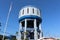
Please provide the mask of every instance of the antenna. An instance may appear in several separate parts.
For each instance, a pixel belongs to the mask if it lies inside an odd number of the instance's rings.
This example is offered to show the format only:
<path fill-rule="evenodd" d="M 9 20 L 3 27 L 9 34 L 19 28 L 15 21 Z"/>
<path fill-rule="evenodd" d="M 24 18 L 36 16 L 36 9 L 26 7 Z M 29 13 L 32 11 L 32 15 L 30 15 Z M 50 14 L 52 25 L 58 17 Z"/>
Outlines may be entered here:
<path fill-rule="evenodd" d="M 6 31 L 9 18 L 12 7 L 12 3 L 11 1 L 10 7 L 8 13 L 6 22 L 4 30 L 3 36 L 2 40 L 4 40 L 4 38 Z"/>

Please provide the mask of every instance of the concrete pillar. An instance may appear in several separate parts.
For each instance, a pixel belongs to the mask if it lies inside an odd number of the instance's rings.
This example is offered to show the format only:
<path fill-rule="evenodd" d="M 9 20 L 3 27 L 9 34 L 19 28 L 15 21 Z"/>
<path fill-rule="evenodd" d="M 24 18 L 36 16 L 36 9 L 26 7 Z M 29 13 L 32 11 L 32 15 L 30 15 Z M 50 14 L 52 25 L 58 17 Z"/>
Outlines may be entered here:
<path fill-rule="evenodd" d="M 19 32 L 18 36 L 18 40 L 21 40 L 21 32 L 20 32 L 22 28 L 22 23 L 20 21 L 19 26 L 19 30 L 18 34 Z"/>
<path fill-rule="evenodd" d="M 36 26 L 37 22 L 36 24 L 36 19 L 34 19 L 34 40 L 38 40 L 37 31 L 37 24 Z"/>
<path fill-rule="evenodd" d="M 27 19 L 25 19 L 25 23 L 24 34 L 24 40 L 26 39 L 26 33 L 27 23 Z"/>
<path fill-rule="evenodd" d="M 40 35 L 40 39 L 41 39 L 43 34 L 42 33 L 41 24 L 39 25 Z"/>

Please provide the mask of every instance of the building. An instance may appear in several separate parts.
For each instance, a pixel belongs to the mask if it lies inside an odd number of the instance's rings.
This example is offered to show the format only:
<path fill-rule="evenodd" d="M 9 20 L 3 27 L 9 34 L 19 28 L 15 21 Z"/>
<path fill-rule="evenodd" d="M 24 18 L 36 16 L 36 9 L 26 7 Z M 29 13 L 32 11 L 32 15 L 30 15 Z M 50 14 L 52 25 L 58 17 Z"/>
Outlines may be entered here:
<path fill-rule="evenodd" d="M 50 37 L 49 38 L 47 37 L 40 39 L 43 40 L 58 40 L 56 38 Z"/>
<path fill-rule="evenodd" d="M 4 36 L 4 40 L 17 40 L 16 37 L 17 36 L 11 35 L 9 36 Z M 3 36 L 4 35 L 0 35 L 0 40 L 2 40 Z"/>
<path fill-rule="evenodd" d="M 42 20 L 41 17 L 41 12 L 38 8 L 31 6 L 26 6 L 22 8 L 19 13 L 19 34 L 17 38 L 17 40 L 37 40 L 42 36 L 41 25 Z"/>
<path fill-rule="evenodd" d="M 6 36 L 4 36 L 4 40 L 10 40 L 10 37 Z M 3 36 L 4 35 L 0 35 L 0 40 L 2 40 Z"/>

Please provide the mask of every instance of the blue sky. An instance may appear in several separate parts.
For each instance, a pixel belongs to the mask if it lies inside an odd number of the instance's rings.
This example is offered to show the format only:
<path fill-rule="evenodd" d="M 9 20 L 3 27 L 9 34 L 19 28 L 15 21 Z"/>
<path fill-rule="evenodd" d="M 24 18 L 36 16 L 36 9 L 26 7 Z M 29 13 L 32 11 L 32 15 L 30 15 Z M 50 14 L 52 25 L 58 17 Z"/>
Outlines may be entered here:
<path fill-rule="evenodd" d="M 18 18 L 20 9 L 25 6 L 30 5 L 34 6 L 40 9 L 41 10 L 42 18 L 42 30 L 45 37 L 60 37 L 60 0 L 0 0 L 0 21 L 2 24 L 2 26 L 0 27 L 3 32 L 5 25 L 8 13 L 9 7 L 12 1 L 13 3 L 13 4 L 10 16 L 8 22 L 7 31 L 5 32 L 11 33 L 8 35 L 12 34 L 15 34 L 16 31 L 18 31 L 19 25 L 18 19 L 19 20 Z M 2 33 L 1 31 L 0 34 Z"/>

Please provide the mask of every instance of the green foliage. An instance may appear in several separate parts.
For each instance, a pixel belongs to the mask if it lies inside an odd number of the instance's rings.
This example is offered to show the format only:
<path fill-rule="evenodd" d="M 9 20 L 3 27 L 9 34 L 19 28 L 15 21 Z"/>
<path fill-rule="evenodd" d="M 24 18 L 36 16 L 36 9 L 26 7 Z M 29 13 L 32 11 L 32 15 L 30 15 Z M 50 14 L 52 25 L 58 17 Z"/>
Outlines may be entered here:
<path fill-rule="evenodd" d="M 29 33 L 27 32 L 23 32 L 27 35 Z"/>
<path fill-rule="evenodd" d="M 56 39 L 59 40 L 60 40 L 60 39 Z"/>
<path fill-rule="evenodd" d="M 28 38 L 24 39 L 27 40 L 28 40 Z"/>
<path fill-rule="evenodd" d="M 17 36 L 11 35 L 11 40 L 17 40 L 16 37 Z"/>
<path fill-rule="evenodd" d="M 16 32 L 16 35 L 18 35 L 18 32 Z"/>

